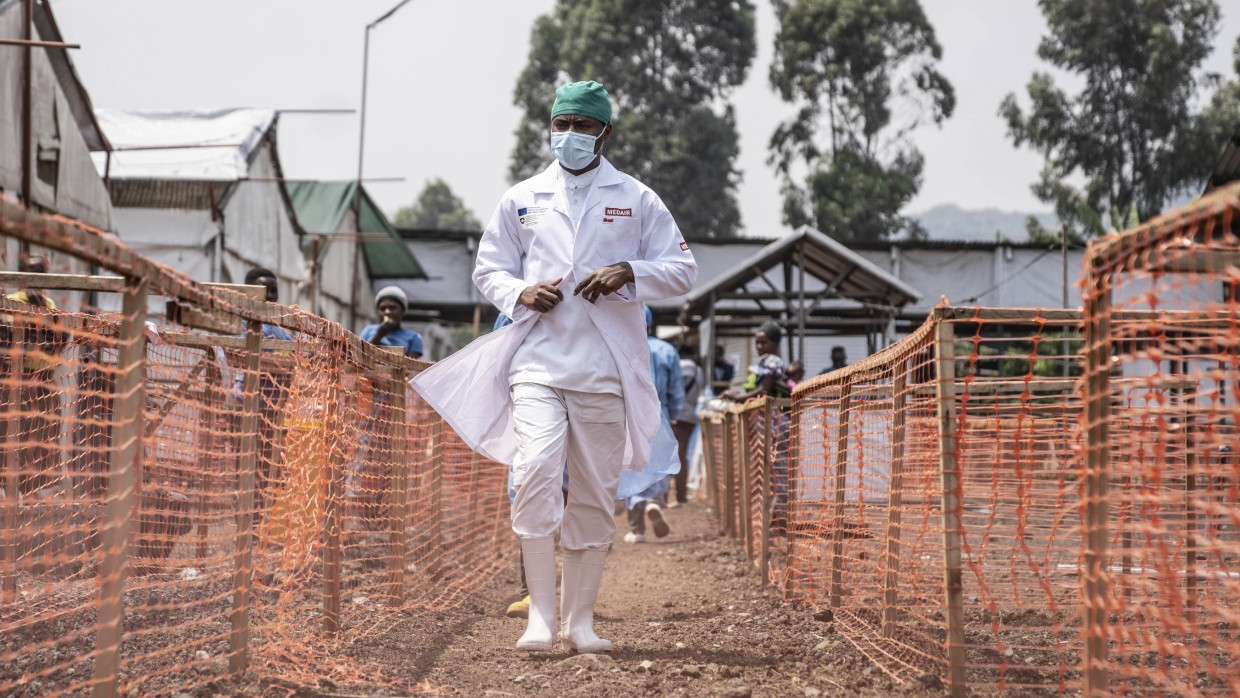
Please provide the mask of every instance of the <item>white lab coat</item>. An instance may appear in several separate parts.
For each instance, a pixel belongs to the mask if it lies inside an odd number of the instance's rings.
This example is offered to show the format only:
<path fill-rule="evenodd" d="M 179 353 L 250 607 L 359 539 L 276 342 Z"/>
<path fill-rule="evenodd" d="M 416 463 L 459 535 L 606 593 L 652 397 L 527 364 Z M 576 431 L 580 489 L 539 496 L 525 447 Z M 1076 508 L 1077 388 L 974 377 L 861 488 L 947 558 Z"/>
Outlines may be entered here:
<path fill-rule="evenodd" d="M 513 324 L 480 338 L 415 377 L 411 384 L 473 450 L 497 462 L 512 465 L 517 451 L 508 381 L 512 357 L 541 315 L 517 303 L 519 293 L 532 284 L 564 277 L 560 288 L 569 295 L 579 281 L 601 266 L 629 261 L 636 281 L 586 307 L 590 318 L 604 338 L 618 370 L 626 409 L 626 439 L 623 468 L 627 471 L 674 472 L 679 466 L 675 439 L 665 421 L 651 380 L 643 302 L 689 293 L 696 279 L 697 265 L 668 209 L 651 189 L 617 170 L 603 157 L 576 235 L 556 172 L 557 164 L 506 191 L 480 240 L 473 280 L 487 300 L 514 319 Z M 625 477 L 618 496 L 642 483 Z"/>

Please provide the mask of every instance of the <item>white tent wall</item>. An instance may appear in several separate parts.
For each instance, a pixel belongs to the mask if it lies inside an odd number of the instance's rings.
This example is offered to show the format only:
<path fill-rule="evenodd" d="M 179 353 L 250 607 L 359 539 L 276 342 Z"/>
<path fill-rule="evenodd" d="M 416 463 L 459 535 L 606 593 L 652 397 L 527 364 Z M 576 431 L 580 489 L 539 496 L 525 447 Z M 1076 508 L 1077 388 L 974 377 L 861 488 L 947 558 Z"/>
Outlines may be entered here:
<path fill-rule="evenodd" d="M 279 284 L 280 298 L 289 301 L 297 299 L 307 278 L 305 261 L 286 201 L 280 190 L 280 182 L 255 180 L 279 178 L 273 159 L 271 140 L 265 140 L 251 160 L 248 176 L 253 179 L 238 181 L 224 208 L 224 265 L 230 281 L 241 284 L 247 271 L 256 266 L 266 267 L 276 273 Z"/>
<path fill-rule="evenodd" d="M 91 161 L 90 154 L 61 83 L 48 57 L 49 49 L 38 47 L 33 50 L 31 122 L 31 203 L 50 211 L 77 219 L 103 230 L 112 230 L 112 206 L 102 180 Z M 16 46 L 0 47 L 0 188 L 13 194 L 22 192 L 23 165 L 22 160 L 22 116 L 25 50 Z M 0 37 L 19 39 L 24 37 L 23 3 L 0 0 Z M 40 177 L 35 163 L 40 159 L 57 164 L 53 181 L 45 181 Z M 36 31 L 36 39 L 59 41 L 59 37 L 43 37 Z M 81 88 L 73 81 L 75 89 Z"/>

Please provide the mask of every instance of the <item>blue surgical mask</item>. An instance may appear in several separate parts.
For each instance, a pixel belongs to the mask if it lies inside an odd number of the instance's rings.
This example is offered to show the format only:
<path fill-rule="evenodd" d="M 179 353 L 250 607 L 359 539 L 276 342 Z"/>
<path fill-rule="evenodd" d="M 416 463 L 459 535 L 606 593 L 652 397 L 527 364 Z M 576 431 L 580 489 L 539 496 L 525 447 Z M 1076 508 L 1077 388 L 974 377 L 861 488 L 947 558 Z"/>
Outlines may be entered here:
<path fill-rule="evenodd" d="M 571 131 L 566 132 L 552 132 L 550 138 L 551 150 L 561 164 L 566 168 L 572 170 L 581 170 L 588 166 L 596 156 L 594 150 L 596 142 L 602 137 L 601 131 L 598 137 Z"/>

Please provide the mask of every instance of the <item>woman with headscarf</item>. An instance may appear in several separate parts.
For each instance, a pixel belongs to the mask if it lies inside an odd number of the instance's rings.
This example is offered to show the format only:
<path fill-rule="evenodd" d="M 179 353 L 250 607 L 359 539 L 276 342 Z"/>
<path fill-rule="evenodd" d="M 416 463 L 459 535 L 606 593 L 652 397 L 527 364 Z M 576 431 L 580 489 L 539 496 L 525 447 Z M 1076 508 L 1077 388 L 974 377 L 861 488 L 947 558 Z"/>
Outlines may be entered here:
<path fill-rule="evenodd" d="M 737 402 L 743 402 L 752 398 L 763 396 L 782 398 L 789 397 L 785 365 L 781 357 L 777 353 L 783 332 L 779 325 L 771 320 L 762 324 L 755 333 L 754 340 L 758 356 L 758 362 L 751 367 L 746 381 L 741 387 L 728 390 L 720 397 Z"/>
<path fill-rule="evenodd" d="M 783 332 L 777 323 L 769 321 L 762 324 L 754 335 L 755 348 L 758 353 L 758 361 L 750 370 L 747 380 L 741 387 L 728 390 L 721 397 L 727 400 L 743 402 L 756 397 L 787 398 L 790 394 L 784 361 L 777 353 Z M 787 500 L 789 473 L 787 454 L 789 420 L 783 408 L 771 410 L 772 420 L 772 433 L 775 443 L 771 474 L 772 492 L 771 530 L 780 535 L 786 530 Z"/>

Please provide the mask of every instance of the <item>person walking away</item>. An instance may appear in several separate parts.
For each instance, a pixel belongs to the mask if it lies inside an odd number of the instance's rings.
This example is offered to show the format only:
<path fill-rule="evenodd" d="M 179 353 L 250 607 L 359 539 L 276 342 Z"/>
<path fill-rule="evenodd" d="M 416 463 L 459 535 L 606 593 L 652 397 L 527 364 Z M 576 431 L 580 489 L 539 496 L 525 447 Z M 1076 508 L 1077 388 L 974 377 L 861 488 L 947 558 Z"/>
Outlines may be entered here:
<path fill-rule="evenodd" d="M 479 242 L 473 280 L 486 299 L 514 320 L 512 327 L 482 337 L 413 378 L 412 384 L 470 446 L 489 459 L 512 466 L 516 491 L 510 520 L 521 542 L 531 600 L 526 630 L 515 646 L 520 650 L 550 650 L 557 640 L 555 534 L 564 549 L 559 638 L 567 648 L 585 653 L 611 650 L 611 642 L 595 635 L 592 620 L 605 558 L 615 532 L 614 499 L 624 486 L 638 491 L 679 468 L 674 437 L 663 421 L 650 374 L 641 303 L 689 293 L 698 268 L 670 212 L 654 191 L 615 168 L 600 154 L 613 134 L 611 101 L 603 85 L 587 80 L 559 86 L 550 116 L 550 140 L 556 163 L 504 193 Z M 570 483 L 566 505 L 560 488 L 566 464 Z"/>
<path fill-rule="evenodd" d="M 689 461 L 690 447 L 694 433 L 699 424 L 698 405 L 702 393 L 704 378 L 703 373 L 696 360 L 692 347 L 683 344 L 678 351 L 680 359 L 679 363 L 684 387 L 684 396 L 680 413 L 671 426 L 678 442 L 678 451 L 681 467 L 674 477 L 676 492 L 675 499 L 669 504 L 670 508 L 688 503 L 687 487 L 690 465 Z"/>
<path fill-rule="evenodd" d="M 684 388 L 678 354 L 672 345 L 654 336 L 653 316 L 648 306 L 645 311 L 650 357 L 651 376 L 660 401 L 663 416 L 675 432 L 675 424 L 684 403 Z M 625 501 L 630 529 L 623 540 L 628 543 L 645 543 L 645 519 L 649 517 L 656 537 L 662 538 L 670 534 L 670 527 L 663 513 L 669 489 L 668 479 L 664 478 Z M 683 459 L 681 469 L 677 473 L 684 471 Z"/>

